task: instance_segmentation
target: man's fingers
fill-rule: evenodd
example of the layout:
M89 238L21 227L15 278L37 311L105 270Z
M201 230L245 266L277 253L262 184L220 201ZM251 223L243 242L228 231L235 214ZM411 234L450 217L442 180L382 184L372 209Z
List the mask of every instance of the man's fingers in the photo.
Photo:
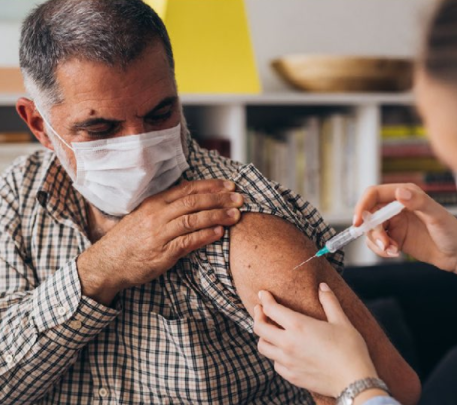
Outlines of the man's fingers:
M206 210L225 208L238 208L242 206L243 202L243 198L241 194L235 193L210 193L206 194L190 194L175 201L168 206L167 213L164 220L168 222L182 216Z
M163 237L168 241L183 235L203 229L219 226L231 226L237 223L241 216L239 209L235 208L230 208L228 209L218 209L203 211L178 217L167 224L164 230Z
M258 304L254 309L254 315L255 313L254 322L254 332L260 337L275 345L280 346L284 340L284 336L285 332L284 330L268 322L268 319L263 311L262 307Z
M306 316L296 312L284 306L277 303L272 294L267 291L259 291L259 298L266 316L285 329L293 328L298 323L303 323L307 318Z
M178 237L170 241L166 246L169 255L177 260L190 253L195 250L199 249L220 239L224 233L224 229L221 225L214 228L205 229Z
M271 360L276 361L277 361L281 360L284 356L283 351L279 348L270 343L264 339L260 337L258 344L258 349L260 353Z
M192 182L185 181L178 185L160 194L165 202L170 204L175 201L188 195L197 194L213 193L226 192L231 192L235 191L235 183L227 180L211 179L207 180L190 181Z
M343 310L341 306L337 297L326 283L321 283L319 289L319 299L321 303L327 318L328 322L334 324L351 324L349 320Z

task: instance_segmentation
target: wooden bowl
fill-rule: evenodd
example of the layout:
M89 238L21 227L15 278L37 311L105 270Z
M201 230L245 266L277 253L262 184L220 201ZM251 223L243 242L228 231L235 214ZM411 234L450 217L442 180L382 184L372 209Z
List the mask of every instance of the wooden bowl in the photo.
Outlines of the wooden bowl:
M397 92L410 90L412 86L413 62L408 59L378 58L327 56L298 55L293 55L280 58L272 62L273 68L290 84L298 89L313 92Z

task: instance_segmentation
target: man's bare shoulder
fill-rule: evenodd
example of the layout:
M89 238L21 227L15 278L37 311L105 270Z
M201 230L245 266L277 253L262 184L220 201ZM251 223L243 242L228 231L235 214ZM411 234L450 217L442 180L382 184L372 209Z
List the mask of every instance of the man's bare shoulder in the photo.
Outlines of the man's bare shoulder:
M318 309L317 292L317 286L319 281L318 272L322 268L337 274L325 259L317 259L298 269L293 268L316 253L316 246L296 226L281 218L271 215L255 213L244 213L240 222L231 229L230 252L230 266L236 289L248 311L252 314L254 306L258 303L257 292L262 289L272 291L282 303L320 318L322 312Z

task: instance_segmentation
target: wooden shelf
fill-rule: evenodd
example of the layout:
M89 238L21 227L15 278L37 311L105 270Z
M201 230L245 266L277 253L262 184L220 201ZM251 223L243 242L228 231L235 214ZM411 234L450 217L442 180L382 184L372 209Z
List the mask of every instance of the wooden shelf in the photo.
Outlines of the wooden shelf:
M180 95L184 105L203 105L207 104L214 105L238 104L247 105L310 105L314 106L319 105L323 106L328 105L409 105L414 105L414 96L410 93L368 93L364 94L360 93L348 94L319 94L295 92L286 92L282 93L268 93L256 95L224 95L220 94L214 95L198 95L186 94Z
M181 99L184 105L193 105L197 106L206 105L218 106L231 105L292 105L331 106L335 105L339 106L364 105L414 105L414 96L410 93L374 93L334 94L319 94L296 92L290 92L267 93L258 95L228 94L181 94ZM0 93L0 106L5 107L13 107L19 97L26 96L23 94L10 94Z

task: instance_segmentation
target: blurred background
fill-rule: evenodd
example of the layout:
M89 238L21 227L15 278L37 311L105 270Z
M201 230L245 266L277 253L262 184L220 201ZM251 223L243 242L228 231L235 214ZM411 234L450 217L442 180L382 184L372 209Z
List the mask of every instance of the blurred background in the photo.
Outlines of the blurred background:
M424 27L435 0L149 0L150 4L158 11L169 29L176 58L178 83L187 118L193 134L203 146L242 162L253 162L266 176L295 190L320 210L327 221L338 230L351 225L353 207L363 191L370 185L394 182L414 182L457 215L457 190L451 174L435 159L426 139L426 133L415 111L412 83L413 59L420 50ZM440 272L406 257L384 262L371 253L361 240L348 248L346 279L372 309L397 346L425 380L437 363L456 343L457 330L450 321L457 313L457 277ZM18 66L18 51L21 21L39 0L0 0L0 171L4 170L14 158L40 148L15 113L15 102L24 92Z

